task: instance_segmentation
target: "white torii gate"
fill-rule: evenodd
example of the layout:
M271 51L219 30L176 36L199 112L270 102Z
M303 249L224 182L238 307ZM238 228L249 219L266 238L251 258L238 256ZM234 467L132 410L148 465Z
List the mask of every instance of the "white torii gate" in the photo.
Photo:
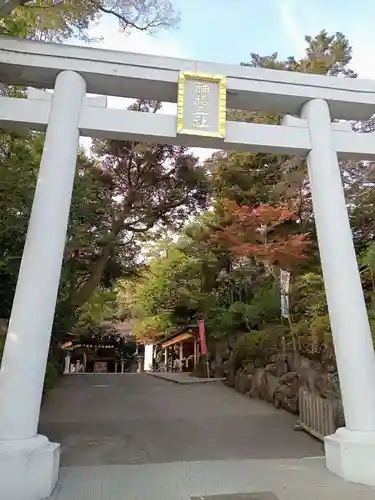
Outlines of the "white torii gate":
M58 475L60 446L37 433L43 382L61 269L75 170L79 136L85 136L244 151L265 152L307 156L320 253L342 394L346 426L325 439L326 464L329 470L346 480L375 486L375 358L337 158L375 160L375 134L355 134L347 121L332 123L332 119L353 120L368 119L375 111L375 82L337 78L151 56L64 45L0 38L0 81L11 84L54 89L53 97L43 92L31 90L28 99L0 98L0 128L46 131L46 137L0 374L0 493L9 500L39 500L48 496L55 486ZM178 116L142 113L106 108L106 98L86 98L85 93L178 102ZM272 125L225 122L225 103L229 109L279 112L287 115L280 126Z

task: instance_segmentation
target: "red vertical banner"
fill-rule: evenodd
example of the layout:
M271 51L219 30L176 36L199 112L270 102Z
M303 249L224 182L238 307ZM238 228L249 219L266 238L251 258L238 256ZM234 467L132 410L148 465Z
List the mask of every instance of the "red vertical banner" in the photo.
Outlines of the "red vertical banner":
M206 340L205 329L204 321L203 319L199 319L198 322L198 329L200 342L200 346L201 354L204 356L206 356L207 352Z

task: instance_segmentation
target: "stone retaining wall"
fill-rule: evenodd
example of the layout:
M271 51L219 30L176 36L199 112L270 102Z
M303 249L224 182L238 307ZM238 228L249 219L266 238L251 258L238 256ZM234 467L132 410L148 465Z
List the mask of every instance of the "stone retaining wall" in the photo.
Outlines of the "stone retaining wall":
M232 350L225 349L227 360L223 354L223 349L217 350L215 358L212 363L214 376L226 378L226 384L241 393L249 397L262 399L272 404L277 408L283 408L292 413L297 414L299 406L299 387L304 387L308 390L332 401L334 405L335 424L336 428L345 425L338 376L332 352L327 349L318 359L312 359L297 352L289 351L271 356L268 363L258 359L241 361L237 347Z

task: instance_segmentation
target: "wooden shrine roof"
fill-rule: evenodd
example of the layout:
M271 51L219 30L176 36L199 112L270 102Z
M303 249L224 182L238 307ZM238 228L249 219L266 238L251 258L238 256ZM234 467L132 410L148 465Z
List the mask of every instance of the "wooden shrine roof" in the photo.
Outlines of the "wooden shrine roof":
M186 326L181 328L169 335L163 339L159 340L155 345L159 346L163 349L181 342L185 340L192 339L197 336L196 327L194 326Z

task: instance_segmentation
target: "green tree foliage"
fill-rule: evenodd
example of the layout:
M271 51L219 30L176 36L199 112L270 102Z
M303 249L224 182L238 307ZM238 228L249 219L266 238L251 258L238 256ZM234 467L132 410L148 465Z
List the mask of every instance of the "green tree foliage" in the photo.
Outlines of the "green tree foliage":
M81 309L99 285L108 291L116 279L133 274L141 262L140 251L148 232L155 227L171 227L178 229L186 216L206 207L208 188L205 171L199 165L197 159L181 147L161 146L147 146L143 144L97 141L94 147L94 155L88 159L82 151L78 158L76 180L73 195L59 296L58 316L62 321L60 328L71 326L76 314L88 314ZM43 136L39 134L30 134L24 138L4 133L2 140L0 171L1 210L3 215L0 224L0 288L1 306L0 317L9 317L11 304L13 296L30 214L38 168L43 145Z
M258 353L265 349L271 351L291 340L293 345L314 353L331 340L330 326L320 265L307 169L304 158L265 154L253 154L221 151L214 154L205 164L211 174L213 205L211 210L186 227L176 243L169 247L166 256L154 258L149 263L144 279L138 282L133 294L134 306L128 307L128 313L136 320L139 334L145 333L145 325L153 324L153 332L160 334L182 323L195 322L198 316L204 316L210 340L233 336L243 339L244 345ZM374 236L374 165L367 162L341 162L344 183L355 243L360 255L361 270L371 321L375 318L374 251L372 240ZM242 65L350 78L357 77L350 67L352 48L347 38L341 33L329 34L323 30L315 37L306 37L306 53L300 60L291 57L281 61L276 53L266 57L251 53L250 62ZM280 298L279 277L280 267L292 270L292 283L290 295L290 317L288 321L280 317ZM230 120L277 124L282 117L233 110L228 113ZM374 128L372 121L354 126L364 132L371 132ZM164 321L154 321L162 317Z
M76 323L77 328L85 327L89 329L92 324L94 326L105 322L106 321L111 320L116 316L117 310L116 292L112 289L106 289L103 287L98 287L92 294L88 300L78 309L78 319Z
M206 175L193 156L181 147L152 146L136 143L113 141L96 141L89 159L82 150L79 156L60 285L56 327L63 330L70 327L78 316L81 323L101 318L100 308L106 305L114 280L134 274L141 261L140 252L149 231L169 227L178 228L186 215L205 208L208 194ZM110 15L118 19L120 29L128 34L135 30L149 32L176 26L180 17L169 0L149 0L118 2L90 0L76 1L32 0L19 2L0 2L0 30L2 34L31 39L58 41L75 36L88 39L88 29L104 15ZM0 317L9 317L30 214L36 179L45 136L36 133L20 136L0 131L0 185L2 218L0 224ZM134 104L130 109L141 112L158 112L160 103L141 101ZM23 89L1 86L2 93L23 97Z
M89 29L104 16L112 16L118 20L120 29L126 33L133 31L155 32L160 29L174 27L179 23L179 13L174 9L171 0L78 0L0 0L0 32L9 36L16 36L41 40L60 40L74 37L78 37L86 40L90 39Z
M200 175L194 159L180 150L165 152L162 147L150 148L126 145L129 157L135 158L139 184L144 180L143 189L151 179L145 175L148 167L158 188L159 204L153 199L146 210L141 200L128 200L128 211L122 206L121 212L114 210L113 192L108 184L109 167L111 151L105 151L106 144L102 143L102 156L89 159L82 150L78 156L76 177L60 289L55 328L64 331L77 320L77 327L95 325L117 313L118 307L112 287L113 280L119 276L127 276L136 266L141 240L137 235L159 223L166 224L167 217L181 217L185 204L192 211L205 204L204 176ZM160 29L176 27L180 17L169 0L112 1L102 0L0 0L0 35L46 41L61 41L74 37L89 41L90 37L89 29L104 16L112 16L118 20L120 30L126 34L136 30L151 33ZM24 245L44 139L43 134L32 133L22 136L4 131L0 131L0 318L9 318ZM44 391L48 392L53 387L60 372L59 366L53 358L47 364ZM174 184L170 183L166 200L167 182L162 178L168 167L164 164L168 160L180 162L173 175ZM0 94L23 98L24 90L0 83ZM143 218L131 218L135 202L142 212ZM121 207L119 200L126 193L119 188L116 208ZM0 363L4 345L4 337L0 337ZM119 216L126 218L128 226L114 219ZM164 192L159 186L164 182ZM133 146L138 148L137 152L133 151ZM144 221L146 226L139 226Z
M167 250L166 256L152 260L149 267L144 273L135 290L135 302L131 311L139 320L135 326L135 330L146 336L158 335L170 326L188 322L192 312L196 310L199 302L201 282L198 261L180 251L176 245L171 245Z
M96 160L88 175L94 175L97 188L103 203L103 211L95 211L95 225L90 233L96 242L90 242L85 249L80 240L68 242L68 250L75 261L82 261L83 267L88 262L88 269L80 282L75 284L75 292L70 295L70 304L74 307L80 307L88 298L104 277L109 282L132 268L140 248L140 243L155 226L179 228L187 216L205 208L207 203L208 188L205 171L200 167L198 160L183 147L156 145L150 147L145 144L115 141L95 141L93 149ZM139 112L149 112L150 103L138 103ZM81 257L74 257L78 251ZM86 235L87 227L81 234ZM126 262L132 264L126 268ZM80 179L86 175L84 171Z
M141 337L153 337L164 334L179 326L194 323L198 317L204 317L210 341L231 337L238 339L252 352L273 351L276 347L297 339L302 348L314 352L331 340L329 322L315 231L310 189L305 159L277 155L230 152L217 152L202 167L186 148L115 141L94 141L91 158L80 153L60 288L58 317L78 325L96 324L114 317L134 321L134 331ZM0 222L0 292L1 316L8 316L23 246L43 140L39 133L26 136L2 135L0 172L1 210L4 216ZM341 164L350 217L371 321L375 324L374 195L374 167L370 162L346 162ZM292 57L280 61L276 53L269 56L251 54L248 66L297 71L350 78L356 77L350 66L352 48L342 33L330 35L322 30L316 37L306 37L306 53L299 61ZM289 319L281 319L279 273L287 267L292 273ZM231 119L274 124L279 123L281 116L232 110L228 113ZM139 101L131 108L139 112L158 112L160 103ZM371 132L375 125L371 122L354 125L362 132Z
M0 138L0 247L0 317L5 318L9 317L17 276L22 254L35 185L39 159L43 145L42 137L36 134L30 135L29 140L22 137L1 133Z

